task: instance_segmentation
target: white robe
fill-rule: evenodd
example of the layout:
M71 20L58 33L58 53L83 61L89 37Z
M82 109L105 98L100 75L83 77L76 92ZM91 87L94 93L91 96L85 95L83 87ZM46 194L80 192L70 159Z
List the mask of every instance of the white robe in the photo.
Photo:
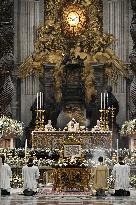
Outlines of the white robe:
M9 192L11 187L10 186L10 177L12 177L12 172L10 166L8 164L4 163L4 166L2 163L1 172L1 188L7 190Z
M39 171L38 167L33 165L32 167L27 167L29 166L25 165L22 170L22 176L24 181L24 185L23 186L24 190L27 189L35 191L37 191L37 180L39 177Z
M127 164L125 165L120 165L119 163L115 165L114 165L112 173L115 179L115 190L123 189L127 191L129 190L129 180L130 172L130 168Z

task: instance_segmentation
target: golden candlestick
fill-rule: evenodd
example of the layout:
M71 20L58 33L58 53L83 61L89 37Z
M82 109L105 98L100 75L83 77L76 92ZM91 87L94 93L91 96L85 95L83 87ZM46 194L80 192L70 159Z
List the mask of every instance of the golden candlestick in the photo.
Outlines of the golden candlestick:
M116 108L113 107L113 104L111 109L110 107L111 111L111 115L112 121L112 131L113 133L114 123L114 115L115 117L114 112Z
M107 109L105 111L105 130L108 131L109 131L109 111L111 110Z
M45 110L43 110L39 109L41 110L36 110L36 114L37 112L36 117L36 123L35 130L44 130L44 114Z
M99 110L100 112L100 126L102 131L109 131L109 124L108 126L109 122L108 116L109 110L110 109L103 109Z
M101 130L104 130L104 109L99 110L100 112L100 126Z

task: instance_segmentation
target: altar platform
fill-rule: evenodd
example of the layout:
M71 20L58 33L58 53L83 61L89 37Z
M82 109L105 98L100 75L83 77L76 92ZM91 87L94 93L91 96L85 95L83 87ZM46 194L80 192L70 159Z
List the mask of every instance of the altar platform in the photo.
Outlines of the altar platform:
M134 189L130 190L130 197L115 197L110 195L110 193L107 193L107 197L104 197L99 199L93 196L92 197L92 193L80 192L71 193L69 192L58 192L60 193L53 192L51 193L45 192L41 194L37 194L36 196L27 196L19 195L22 193L22 189L18 189L11 189L11 195L6 197L0 197L0 204L3 205L13 205L17 204L32 205L40 205L44 204L45 205L116 205L114 204L118 205L122 204L123 205L135 205L136 203L136 190ZM109 190L109 192L112 191L113 193L113 190Z
M73 136L82 141L82 148L85 149L100 147L105 148L107 149L112 148L112 132L110 131L101 131L96 132L86 131L73 132L65 131L48 131L50 132L42 131L32 131L32 148L36 149L37 148L49 148L60 149L62 146L64 142L69 136Z

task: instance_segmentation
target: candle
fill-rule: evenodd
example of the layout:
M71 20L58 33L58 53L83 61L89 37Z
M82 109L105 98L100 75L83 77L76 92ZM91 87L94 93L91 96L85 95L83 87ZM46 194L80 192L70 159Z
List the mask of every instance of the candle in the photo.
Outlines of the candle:
M37 111L38 109L38 91L37 93Z
M101 110L102 108L102 92L101 94Z
M108 107L108 92L107 94L107 109Z
M118 161L119 154L118 151L118 138L117 140L117 163Z
M105 92L104 94L104 110L105 108Z
M40 110L41 108L41 91L40 93Z
M27 154L27 138L25 141L25 163L27 159L26 160Z

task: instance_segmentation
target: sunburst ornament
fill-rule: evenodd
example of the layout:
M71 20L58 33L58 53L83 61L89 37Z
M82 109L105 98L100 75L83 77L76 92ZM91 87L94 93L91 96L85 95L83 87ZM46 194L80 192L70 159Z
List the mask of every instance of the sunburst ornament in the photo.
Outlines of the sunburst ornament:
M82 7L78 6L80 5L70 4L72 5L69 5L63 9L62 14L62 29L64 33L64 35L69 36L76 36L82 33L85 29L87 18L87 14L86 10Z
M67 17L67 22L68 22L70 26L74 27L77 26L80 20L80 17L78 13L74 11L73 11L69 13Z

